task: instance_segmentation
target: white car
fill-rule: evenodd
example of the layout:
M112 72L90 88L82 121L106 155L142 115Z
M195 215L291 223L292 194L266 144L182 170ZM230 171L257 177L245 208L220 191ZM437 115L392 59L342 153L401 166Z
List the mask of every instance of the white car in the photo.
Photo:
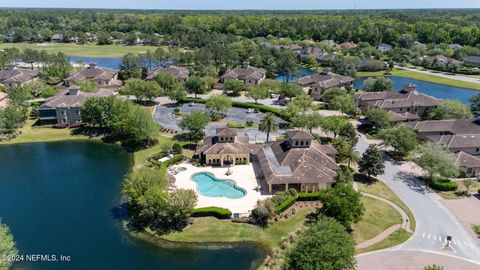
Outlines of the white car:
M188 105L189 107L193 107L194 106L194 102L189 102Z
M246 112L249 113L254 113L255 111L256 110L252 108L248 108Z
M275 99L279 97L279 95L277 94L270 94L270 98L273 99Z

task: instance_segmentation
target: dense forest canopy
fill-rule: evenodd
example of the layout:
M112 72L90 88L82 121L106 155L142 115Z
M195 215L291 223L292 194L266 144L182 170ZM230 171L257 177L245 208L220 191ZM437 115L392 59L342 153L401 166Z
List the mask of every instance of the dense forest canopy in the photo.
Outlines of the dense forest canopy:
M275 11L143 11L60 9L1 9L0 14L0 34L14 35L14 42L33 41L41 41L55 33L70 35L89 32L110 34L139 32L150 35L155 33L174 39L180 39L188 35L191 39L208 37L210 35L220 34L250 38L270 36L295 40L311 39L315 40L332 39L338 42L349 40L355 42L367 42L372 45L383 43L396 44L402 34L410 34L417 40L423 43L457 43L463 45L476 46L480 41L480 10L412 10L306 11L302 12L296 11L285 12ZM192 46L202 46L201 42L189 41Z

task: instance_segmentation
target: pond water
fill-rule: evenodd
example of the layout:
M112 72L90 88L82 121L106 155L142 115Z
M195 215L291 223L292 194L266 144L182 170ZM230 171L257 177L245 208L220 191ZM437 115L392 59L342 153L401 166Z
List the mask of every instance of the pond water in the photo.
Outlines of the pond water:
M200 172L202 173L197 173L192 176L192 180L197 184L198 191L203 195L209 197L225 197L231 199L236 199L244 197L246 195L246 191L236 185L235 181L227 179L220 179L216 178L213 174L205 172Z
M73 63L75 63L79 61L83 62L84 64L95 63L100 67L109 68L113 69L118 70L122 61L122 58L101 58L87 57L73 56L69 56L69 61Z
M300 67L296 75L286 76L277 76L276 79L277 81L288 82L295 80L299 78L315 74L315 71L302 67Z
M393 90L399 90L403 89L404 85L411 83L417 85L417 90L422 93L439 98L444 99L456 99L460 101L465 104L469 104L468 99L473 96L480 92L476 90L469 89L449 86L427 82L413 79L394 76L389 76L393 83ZM363 83L368 77L361 77L356 79L354 83L354 88L359 89L363 89Z
M71 256L71 262L25 262L16 264L13 269L227 269L250 269L264 257L264 252L252 245L244 245L211 248L189 246L159 247L148 242L132 238L124 228L125 209L121 204L122 177L129 171L132 164L132 156L118 147L98 143L82 142L64 142L60 143L43 143L0 146L0 216L3 222L11 228L20 254L51 254Z

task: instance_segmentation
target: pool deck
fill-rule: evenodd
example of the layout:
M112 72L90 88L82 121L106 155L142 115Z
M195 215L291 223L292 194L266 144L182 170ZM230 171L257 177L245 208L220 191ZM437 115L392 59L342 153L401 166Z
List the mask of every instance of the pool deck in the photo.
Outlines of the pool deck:
M196 207L203 207L214 206L226 208L235 213L247 214L254 208L258 200L270 197L270 195L262 195L261 192L255 190L256 186L260 185L257 181L254 170L252 165L237 165L230 168L233 174L228 176L225 175L227 168L225 167L196 167L188 163L182 163L174 167L184 167L188 169L185 171L180 171L175 177L175 184L176 188L185 189L192 189L196 191L198 196L198 201ZM238 187L245 189L247 193L244 197L236 199L230 199L223 197L209 197L201 195L197 190L197 185L191 178L194 173L207 172L214 174L218 179L229 179L235 181Z

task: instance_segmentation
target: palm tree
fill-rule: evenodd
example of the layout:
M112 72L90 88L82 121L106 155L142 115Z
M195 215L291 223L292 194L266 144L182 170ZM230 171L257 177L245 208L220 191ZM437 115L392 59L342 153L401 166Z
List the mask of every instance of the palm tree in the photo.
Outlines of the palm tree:
M349 143L346 143L346 144L342 146L339 152L340 152L340 159L347 162L347 165L350 169L352 163L358 163L360 159L359 153L355 148L355 146Z
M266 133L267 137L266 142L270 141L269 140L269 136L271 132L275 132L278 131L279 127L277 122L273 114L271 113L269 113L265 115L265 116L261 121L258 128L259 130L260 131Z

